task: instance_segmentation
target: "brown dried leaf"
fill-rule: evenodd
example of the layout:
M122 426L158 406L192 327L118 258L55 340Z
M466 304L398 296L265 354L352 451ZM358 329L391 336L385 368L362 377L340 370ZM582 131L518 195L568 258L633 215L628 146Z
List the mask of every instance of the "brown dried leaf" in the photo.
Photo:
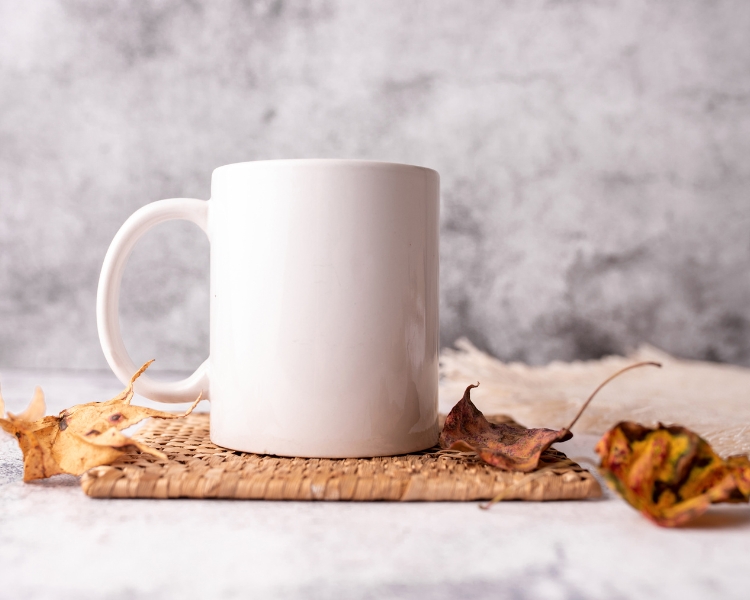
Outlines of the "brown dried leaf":
M619 423L602 437L595 448L601 459L600 471L610 487L641 513L658 525L668 527L683 525L706 511L711 503L732 502L747 502L750 495L750 461L747 456L733 456L723 460L716 454L708 443L695 433L684 427L659 425L654 429L628 421Z
M588 398L570 424L561 430L554 430L542 428L528 429L516 423L491 424L470 400L470 390L480 385L468 385L462 398L449 413L439 439L439 443L442 448L475 452L484 462L504 470L527 472L537 469L542 453L555 443L566 441L572 437L571 428L595 396L608 382L628 370L646 365L661 366L658 362L644 362L631 365L615 373L599 385Z
M133 447L166 460L164 454L123 435L121 431L149 417L172 419L188 415L201 400L200 396L184 414L178 415L129 404L134 394L133 387L135 381L153 361L148 361L132 378L125 390L109 401L80 404L64 410L57 416L43 416L46 411L43 394L40 388L36 388L35 396L27 410L18 415L7 414L7 418L0 418L0 428L16 437L24 456L24 482L64 473L79 475L95 466L110 464L128 449ZM0 417L4 412L4 404L0 395Z
M490 423L476 407L470 399L470 390L478 385L468 385L462 398L449 413L440 436L439 444L443 448L475 452L484 462L504 470L528 472L537 468L541 454L555 442L566 440L573 436L568 430L530 429L516 423Z

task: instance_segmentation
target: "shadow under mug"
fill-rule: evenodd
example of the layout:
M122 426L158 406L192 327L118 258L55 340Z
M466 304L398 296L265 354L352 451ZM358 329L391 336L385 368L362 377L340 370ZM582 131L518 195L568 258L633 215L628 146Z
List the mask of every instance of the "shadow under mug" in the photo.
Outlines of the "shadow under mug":
M198 225L210 239L210 356L190 377L177 383L158 382L143 374L136 382L136 393L160 402L189 402L202 394L211 400L210 422L211 440L219 446L255 453L310 457L360 457L392 455L417 451L433 446L438 439L437 402L439 334L438 305L439 173L418 166L355 160L278 160L231 164L213 171L210 200L172 199L150 203L133 214L118 231L105 257L98 288L97 317L100 341L108 363L123 384L138 370L125 349L119 326L118 299L123 270L136 241L152 226L171 219L185 219Z

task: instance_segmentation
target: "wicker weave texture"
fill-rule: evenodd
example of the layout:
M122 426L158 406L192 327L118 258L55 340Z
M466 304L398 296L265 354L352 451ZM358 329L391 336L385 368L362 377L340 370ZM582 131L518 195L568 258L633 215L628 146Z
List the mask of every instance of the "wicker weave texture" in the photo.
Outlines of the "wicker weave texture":
M86 495L97 498L201 498L284 500L375 501L467 501L493 498L504 492L504 499L541 500L580 499L601 496L601 487L590 473L574 463L529 474L504 472L482 463L472 454L433 450L415 454L365 459L322 459L290 458L242 453L218 447L210 442L208 416L200 414L172 421L152 420L133 437L165 452L170 459L166 462L145 454L127 454L111 465L92 469L83 476L81 483ZM543 457L543 464L550 465L565 459L565 454L550 449Z

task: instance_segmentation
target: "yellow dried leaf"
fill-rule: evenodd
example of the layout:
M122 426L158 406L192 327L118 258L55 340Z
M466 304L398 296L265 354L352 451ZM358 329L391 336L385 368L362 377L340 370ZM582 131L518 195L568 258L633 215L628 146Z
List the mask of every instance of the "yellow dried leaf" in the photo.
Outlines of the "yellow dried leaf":
M42 419L45 415L46 411L46 407L44 394L41 388L38 385L35 389L34 395L31 402L25 411L17 415L13 415L12 413L8 413L13 419L31 422Z
M725 460L716 454L707 442L691 430L677 425L667 426L660 424L654 429L637 423L624 421L619 423L605 434L596 446L596 451L601 458L601 471L610 487L620 494L628 503L656 524L666 527L680 526L692 520L707 510L711 504L725 502L748 502L750 494L750 460L744 455L732 456Z
M126 389L111 400L77 405L64 410L57 416L44 416L46 409L42 390L37 387L33 399L26 411L17 415L7 414L7 418L0 418L0 428L16 437L24 456L24 482L64 473L80 475L92 467L109 464L119 457L128 449L134 447L141 451L166 460L164 454L124 435L121 431L149 417L172 419L188 415L201 400L200 396L184 414L178 415L130 404L134 394L133 387L135 381L153 361L149 361L134 375ZM4 403L0 395L0 416L4 415Z

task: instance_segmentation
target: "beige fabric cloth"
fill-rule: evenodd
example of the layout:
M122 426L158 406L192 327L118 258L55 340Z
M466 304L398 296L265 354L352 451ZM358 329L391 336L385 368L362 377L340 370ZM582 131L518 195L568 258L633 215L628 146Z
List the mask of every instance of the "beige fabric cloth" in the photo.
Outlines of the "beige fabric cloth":
M659 422L684 425L704 436L720 454L750 453L750 369L735 366L678 359L650 346L643 346L628 357L610 356L597 360L566 363L554 362L540 368L518 363L505 363L477 349L466 338L456 341L456 349L445 349L441 356L441 411L446 412L459 400L468 384L480 382L480 387L472 391L472 398L483 413L506 413L526 426L564 427L597 385L620 368L638 361L653 360L663 363L663 368L645 367L625 373L612 382L599 393L575 427L574 432L600 435L620 420L633 420L647 425Z

